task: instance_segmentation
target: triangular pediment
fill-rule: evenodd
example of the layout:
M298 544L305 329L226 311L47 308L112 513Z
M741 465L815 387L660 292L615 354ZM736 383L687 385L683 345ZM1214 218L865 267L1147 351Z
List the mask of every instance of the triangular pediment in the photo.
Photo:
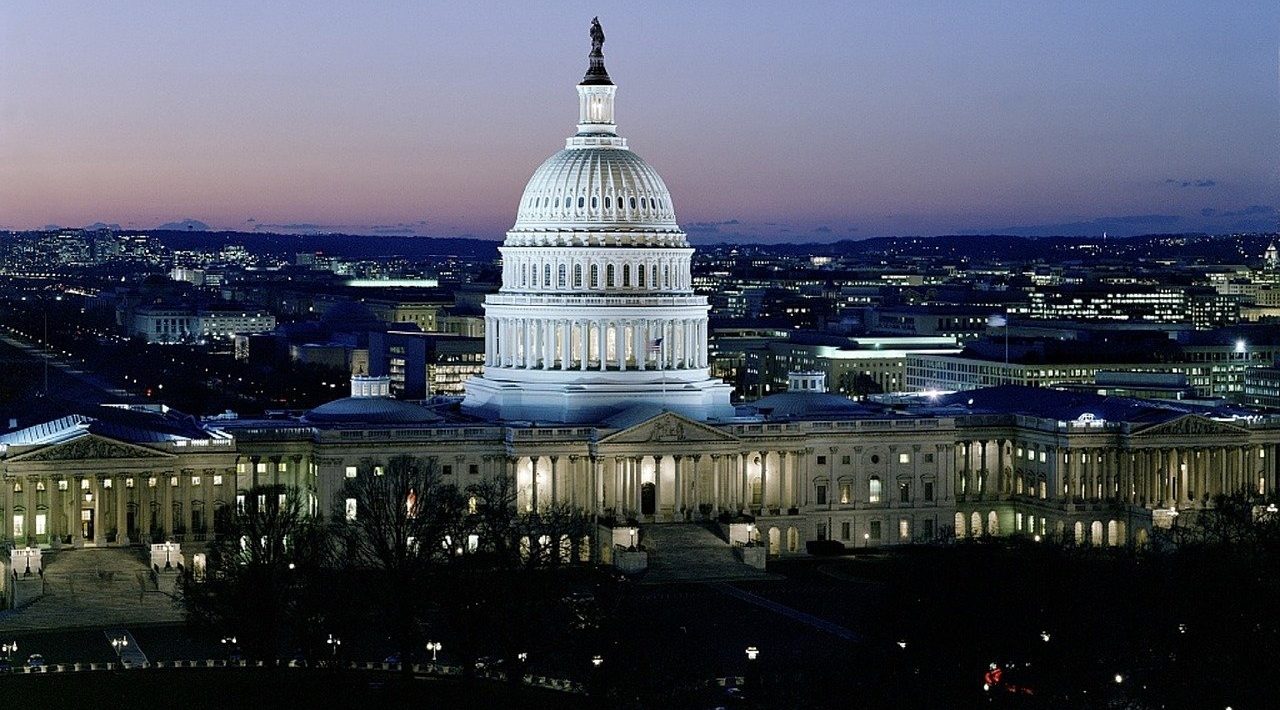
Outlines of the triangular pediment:
M174 458L172 454L92 434L87 433L70 440L52 444L12 457L9 461L18 462L80 461L85 460L121 459Z
M1240 427L1210 419L1200 415L1188 414L1163 423L1152 425L1135 433L1139 436L1228 436L1233 437L1246 436L1248 431Z
M738 438L717 428L688 418L673 412L663 412L648 419L621 430L601 439L600 443L620 444L675 443L673 444L722 443L734 442Z

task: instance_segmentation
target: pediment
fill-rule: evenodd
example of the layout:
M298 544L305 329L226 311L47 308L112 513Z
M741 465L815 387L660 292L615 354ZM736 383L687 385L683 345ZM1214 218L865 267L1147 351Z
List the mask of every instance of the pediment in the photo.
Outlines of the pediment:
M1240 427L1217 421L1195 414L1188 414L1169 421L1151 426L1136 432L1136 436L1228 436L1232 437L1247 436L1248 431Z
M21 454L10 459L13 462L44 462L118 459L174 458L172 454L92 434L86 434L67 441L51 444L32 451Z
M693 420L672 412L663 412L651 418L614 433L600 440L601 444L691 443L727 443L737 441L736 437L712 426Z

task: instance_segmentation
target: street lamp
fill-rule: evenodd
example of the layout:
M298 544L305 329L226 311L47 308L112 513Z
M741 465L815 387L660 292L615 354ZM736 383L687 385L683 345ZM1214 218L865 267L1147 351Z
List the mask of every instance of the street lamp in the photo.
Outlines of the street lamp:
M331 648L332 657L336 658L339 646L342 644L341 639L336 637L330 633L326 642Z
M436 662L438 653L442 648L441 642L435 641L428 641L426 644L426 649L432 653L432 663Z
M120 653L122 649L128 646L128 639L123 636L120 637L112 638L110 642L116 652Z
M749 661L753 661L756 660L759 654L759 649L755 646L748 646L745 650L746 655Z
M18 648L16 640L0 645L0 649L5 653L7 657L11 658L13 654L17 652Z
M601 655L596 655L591 658L591 663L593 667L597 668L601 666L603 662L603 659Z
M1116 673L1114 676L1114 682L1117 684L1121 684L1124 679L1121 673Z

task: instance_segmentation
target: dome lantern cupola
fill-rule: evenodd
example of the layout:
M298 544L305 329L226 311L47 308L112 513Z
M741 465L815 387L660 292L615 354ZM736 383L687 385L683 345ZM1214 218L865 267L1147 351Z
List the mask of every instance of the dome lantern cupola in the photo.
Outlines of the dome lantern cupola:
M602 48L604 40L604 35L597 17L593 19L591 29L592 49L589 55L589 67L582 81L577 87L580 106L577 137L616 136L617 131L614 119L614 102L616 89L605 68ZM571 139L569 145L581 144L597 146L602 144L598 141L586 142L576 142Z

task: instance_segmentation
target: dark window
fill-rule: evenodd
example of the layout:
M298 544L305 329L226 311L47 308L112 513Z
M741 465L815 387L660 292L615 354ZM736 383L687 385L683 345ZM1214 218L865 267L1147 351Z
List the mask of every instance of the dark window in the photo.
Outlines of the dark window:
M446 476L452 475L453 471L452 465L442 465L442 474Z
M878 464L880 460L878 455L873 454L870 458L871 463L874 464Z
M901 503L911 503L910 492L910 485L907 483L901 483L899 486L899 497Z
M816 503L819 505L823 505L827 504L827 487L824 485L818 485L816 488Z
M817 465L826 465L827 461L827 457L820 454L817 458Z
M870 529L869 531L871 539L879 541L882 537L881 525L881 521L875 520L870 522Z
M478 464L474 464L469 464L468 469L468 473L471 475L479 475L479 468Z
M933 482L924 482L924 497L925 501L934 501L934 486Z
M849 465L851 461L851 457L848 455L844 455L841 460L841 464L844 465Z
M846 521L841 523L841 539L845 540L849 540L851 536L851 523Z

